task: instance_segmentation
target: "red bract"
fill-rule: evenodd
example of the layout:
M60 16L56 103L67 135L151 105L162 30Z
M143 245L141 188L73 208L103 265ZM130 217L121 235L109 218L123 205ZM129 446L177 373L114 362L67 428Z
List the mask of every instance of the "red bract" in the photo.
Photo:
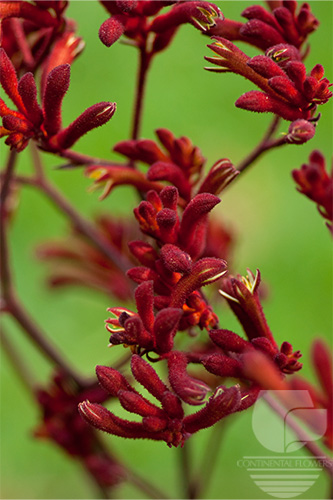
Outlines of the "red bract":
M279 2L267 2L272 11L271 13L259 5L253 5L248 7L242 12L242 16L249 20L245 23L238 22L228 19L223 20L217 19L216 26L209 30L210 35L221 36L229 40L237 40L244 41L261 49L265 50L273 45L284 43L290 44L299 49L305 42L309 34L318 28L319 22L312 13L309 3L304 3L297 9L297 1L281 1Z
M287 120L293 121L301 118L307 120L313 117L318 105L326 103L333 95L329 89L331 85L327 78L324 78L324 69L319 63L312 69L310 75L306 76L306 69L304 65L287 46L270 47L265 56L257 56L250 58L231 42L221 37L214 37L217 41L208 46L220 57L206 57L205 59L220 67L205 68L211 71L220 72L233 72L243 76L259 87L263 92L254 90L244 94L236 101L235 105L240 108L258 112L271 112ZM280 56L283 63L274 62ZM286 52L287 63L282 56Z
M108 122L116 110L116 104L109 102L101 102L90 107L66 128L61 129L61 108L63 99L68 89L70 80L70 68L69 63L54 67L47 76L45 82L45 89L42 95L42 107L38 105L36 84L32 73L27 73L18 81L15 69L4 50L0 48L0 83L19 111L9 109L1 98L0 103L0 114L3 118L3 126L0 130L1 136L8 136L5 143L19 152L26 147L30 139L34 139L41 149L55 153L71 147L79 138L89 131Z
M42 412L42 422L34 433L36 437L49 439L55 443L68 454L80 460L101 486L108 487L113 486L124 479L124 469L103 449L98 447L94 432L91 427L87 426L77 411L77 405L86 398L96 403L104 402L111 397L101 388L96 385L89 389L80 390L73 381L61 374L57 374L53 380L52 386L47 390L39 389L36 394L37 400Z
M133 355L131 363L132 372L136 380L153 396L158 400L161 406L157 405L144 397L131 386L121 374L112 368L102 367L97 367L97 375L102 386L113 395L118 397L121 404L126 410L142 417L142 422L134 422L118 417L100 405L85 401L79 405L79 410L84 419L92 425L99 429L118 436L130 438L140 438L165 441L169 447L183 445L190 435L204 428L210 427L229 414L242 409L242 399L245 399L245 394L236 386L228 389L222 386L218 387L202 409L195 413L185 417L180 398L164 384L150 364L137 355ZM174 373L171 377L174 385L179 390L190 394L196 382L182 372L181 374ZM205 384L201 384L202 389Z
M150 40L149 45L150 46L149 57L167 47L181 24L189 23L201 31L206 32L210 27L215 25L215 19L223 17L220 11L215 4L202 1L194 1L180 2L173 6L169 12L156 16L162 8L176 2L162 1L148 1L142 2L126 2L100 1L112 16L101 25L99 32L99 37L103 44L109 47L114 43L123 35L133 40L139 48L144 48L147 44L148 36ZM149 19L154 15L154 19Z
M333 171L330 175L326 169L326 164L324 156L318 151L313 151L309 158L309 164L303 164L300 169L293 170L292 173L294 179L298 185L298 191L300 192L316 203L319 213L327 220L326 224L330 231L333 231L332 225L333 219Z

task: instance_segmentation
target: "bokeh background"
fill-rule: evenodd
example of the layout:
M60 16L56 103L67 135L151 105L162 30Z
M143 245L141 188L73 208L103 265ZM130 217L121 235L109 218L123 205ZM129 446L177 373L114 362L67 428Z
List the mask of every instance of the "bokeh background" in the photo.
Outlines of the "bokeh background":
M290 172L306 161L312 149L321 149L330 164L332 153L332 102L322 107L323 114L313 140L302 146L289 146L268 154L235 181L234 185L223 194L221 204L214 210L233 231L237 242L233 260L233 271L244 274L247 267L253 270L259 267L269 292L264 307L269 324L278 342L288 340L303 353L303 375L315 380L310 364L310 346L314 337L321 336L331 342L332 323L331 312L332 288L331 242L329 234L313 203L297 193ZM240 94L252 88L251 84L236 75L204 72L204 55L211 55L206 46L210 41L191 26L183 26L169 49L155 59L148 79L142 137L154 138L154 128L167 127L177 136L186 135L201 148L209 167L219 158L228 157L237 165L262 137L272 117L235 109L234 102ZM104 328L106 308L120 303L96 292L77 288L53 291L45 287L46 267L35 258L35 248L41 241L67 234L67 222L45 197L29 187L21 191L20 202L10 233L10 241L16 285L20 296L27 308L76 368L87 375L92 373L96 364L109 364L123 352L107 349L108 335ZM1 497L14 499L71 498L95 498L96 492L78 464L70 460L50 443L33 439L32 433L39 419L39 413L17 378L6 357L1 356ZM117 112L108 124L82 138L75 148L82 153L108 158L118 158L111 150L114 144L129 135L137 65L136 50L119 42L109 49L98 42L98 27L108 17L98 1L72 1L67 14L77 20L80 34L86 42L85 50L72 67L71 86L63 104L64 124L69 123L88 106L104 100L117 101ZM245 470L237 467L237 461L245 455L265 455L266 450L257 442L251 427L251 410L230 419L215 468L215 475L206 493L206 498L267 498L252 482ZM106 435L106 441L143 476L151 479L174 498L179 498L179 452L161 443L127 440ZM58 159L43 155L50 178L82 213L90 217L97 213L130 214L137 201L131 188L119 188L103 202L98 201L98 193L87 193L91 181L83 177L83 170L61 171L53 169L60 163ZM327 78L332 79L332 1L312 1L310 6L321 22L320 29L310 36L311 52L306 63L308 71L317 63L324 64ZM7 318L3 323L17 348L42 384L50 377L51 369L12 322ZM240 12L253 2L243 1L216 2L226 16L241 20ZM206 429L192 438L192 459L198 465L210 431ZM322 476L302 498L325 498L327 493L326 477ZM227 309L217 301L222 326L240 333L241 329ZM118 498L145 498L131 486L121 485L114 494ZM21 154L19 171L28 174L31 170L30 153L26 151ZM255 49L243 45L242 49L251 56L257 53ZM1 164L6 160L5 148L1 147ZM283 121L280 132L287 131L288 123Z

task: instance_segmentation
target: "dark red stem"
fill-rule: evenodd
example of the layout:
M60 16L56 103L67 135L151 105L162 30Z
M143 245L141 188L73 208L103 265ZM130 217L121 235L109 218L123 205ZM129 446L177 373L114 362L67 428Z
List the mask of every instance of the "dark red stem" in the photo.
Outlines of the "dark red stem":
M146 47L140 47L140 55L137 82L136 95L134 109L133 122L132 126L131 139L136 140L139 136L140 132L142 115L145 90L146 78L152 57L152 55L147 52Z

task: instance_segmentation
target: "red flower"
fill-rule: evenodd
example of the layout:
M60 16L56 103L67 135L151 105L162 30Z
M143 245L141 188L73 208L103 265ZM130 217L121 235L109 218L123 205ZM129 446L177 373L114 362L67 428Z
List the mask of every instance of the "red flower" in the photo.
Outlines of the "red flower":
M211 28L207 34L216 36L221 36L229 40L238 40L246 42L259 48L265 50L274 45L282 43L290 44L299 49L306 41L309 34L318 28L319 22L312 13L309 3L303 3L297 11L297 1L281 1L275 2L267 2L272 12L265 10L262 6L256 5L249 6L242 12L242 16L249 20L245 23L238 22L228 19L223 20L217 19L215 27Z
M8 136L5 143L18 151L22 151L27 145L30 139L34 139L42 149L52 152L61 151L70 147L83 135L89 131L108 122L113 115L116 109L115 103L103 102L93 105L85 111L65 129L61 129L61 108L63 99L69 87L70 79L70 64L65 64L55 67L47 74L45 88L42 94L42 107L38 104L36 83L32 73L25 73L18 82L14 67L4 50L0 48L0 83L19 111L14 111L7 107L3 100L0 100L0 114L3 118L3 126L0 130L0 136Z
M162 8L176 2L162 1L152 1L148 0L143 2L129 1L100 1L112 16L101 25L99 32L99 37L103 44L109 47L114 43L123 35L133 40L138 47L142 48L146 46L148 37L151 41L150 45L151 49L149 55L151 56L167 47L181 24L190 23L198 29L204 32L210 27L215 25L215 19L223 16L219 9L215 4L203 1L196 1L178 2L168 13L156 16ZM152 20L148 18L155 16Z
M96 371L101 385L114 396L118 397L121 404L126 410L142 417L142 422L135 422L120 418L100 405L85 401L79 405L79 411L85 420L97 428L111 434L127 438L140 438L165 441L169 447L182 445L192 434L204 428L210 427L229 414L243 409L242 399L246 399L244 394L237 385L228 389L222 386L217 388L201 410L185 417L181 402L178 396L164 384L150 364L137 355L133 355L131 363L132 372L136 380L155 398L159 401L160 407L144 397L130 385L124 377L114 369L105 367L97 367ZM171 375L173 387L177 387L177 391L190 395L192 393L197 394L198 385L194 380L184 374L183 370L178 370L179 374L175 372Z
M238 346L233 334L222 335L220 338L218 333L213 333L213 340L221 347L226 350L234 350L228 347L228 342L231 341L231 345L236 344L237 352L241 352L253 346L269 355L276 363L283 373L292 373L301 369L302 365L298 360L301 356L300 351L293 352L292 346L287 342L283 342L280 350L268 326L262 307L258 291L260 280L260 273L258 269L255 275L248 269L248 276L244 277L238 275L236 279L231 276L224 280L222 290L220 290L221 295L227 300L229 306L240 322L251 344L240 341Z
M287 120L293 121L300 118L308 120L314 115L318 105L326 103L333 95L329 89L331 85L327 78L324 78L324 69L319 63L312 69L310 75L306 76L306 68L297 55L297 51L291 51L287 45L283 46L272 47L267 51L265 56L261 55L250 58L231 42L221 37L214 37L217 41L208 46L220 57L206 57L206 60L215 64L221 68L205 68L211 71L220 72L233 72L243 76L258 86L263 92L254 90L243 94L235 103L237 107L258 112L271 112ZM283 60L280 64L274 61L279 57ZM286 52L287 62L282 56Z
M303 164L300 169L296 169L292 171L292 175L298 186L298 191L300 192L316 203L319 213L327 220L326 224L330 231L333 231L332 223L333 221L333 171L330 175L326 170L325 159L319 151L313 151L309 158L309 164Z

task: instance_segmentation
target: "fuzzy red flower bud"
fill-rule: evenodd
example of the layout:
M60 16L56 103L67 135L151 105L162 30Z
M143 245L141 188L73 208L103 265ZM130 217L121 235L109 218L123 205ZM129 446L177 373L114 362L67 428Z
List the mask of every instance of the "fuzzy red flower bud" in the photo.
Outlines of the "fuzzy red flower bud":
M132 390L130 385L122 374L116 370L110 367L102 366L96 366L96 374L101 385L105 390L113 396L117 396L118 392L121 390Z
M207 215L221 200L214 195L209 193L199 193L188 204L183 214L180 229L180 238L183 249L189 253L192 258L200 256L203 250L205 243L205 237L207 222Z
M192 260L188 253L182 251L178 246L167 244L162 247L160 254L160 257L162 261L165 268L172 272L175 272L187 274L191 271L192 265Z
M124 16L114 16L108 19L101 24L99 31L99 37L102 43L107 47L109 47L115 43L121 36L125 32L125 27L122 21Z
M3 48L0 48L0 83L6 93L13 102L21 112L25 113L25 107L22 100L18 90L18 81L15 69L11 61Z
M251 349L251 344L240 336L229 330L221 329L217 329L215 330L210 330L209 335L213 342L221 348L226 351L236 352L237 353L241 353L248 349Z
M136 380L144 387L154 396L160 401L162 401L165 393L168 389L166 385L164 384L150 364L137 355L133 355L131 359L131 366L132 372Z
M29 119L35 126L39 127L43 121L43 113L38 103L37 98L37 90L35 81L32 73L25 73L21 78L18 83L18 90L25 108L29 117Z
M316 126L312 123L306 120L300 119L291 123L288 130L287 141L293 144L303 144L307 142L313 138L315 134Z
M73 122L66 128L57 134L57 135L54 139L55 143L61 148L66 149L70 147L87 132L108 122L116 111L116 104L109 102L102 102L92 106L86 110Z
M237 360L223 354L215 353L206 357L202 361L203 366L210 372L218 376L225 377L234 377L239 378L243 375L241 362Z

